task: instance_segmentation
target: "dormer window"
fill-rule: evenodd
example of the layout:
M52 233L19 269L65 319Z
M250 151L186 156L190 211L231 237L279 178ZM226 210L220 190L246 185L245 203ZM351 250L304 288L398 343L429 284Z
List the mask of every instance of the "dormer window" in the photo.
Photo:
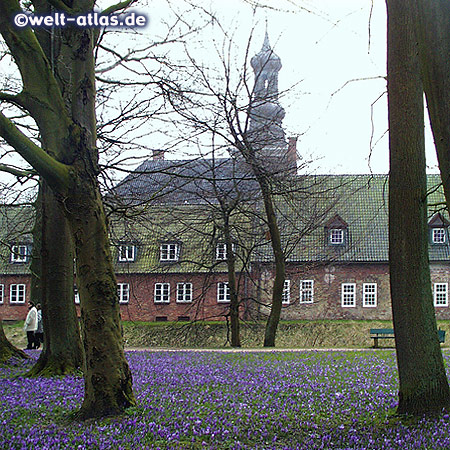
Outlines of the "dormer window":
M329 243L332 245L340 245L344 244L344 230L342 229L330 229L329 232Z
M446 242L446 229L444 228L436 228L432 229L432 243L435 244L445 244Z
M334 246L341 246L346 244L348 239L348 225L339 215L335 215L333 218L328 221L325 225L325 238L327 245Z
M29 249L27 245L19 244L17 245L13 245L11 248L11 262L14 263L26 263L28 260L29 253Z
M428 226L430 231L430 243L433 245L440 245L447 244L447 237L449 222L443 217L441 213L436 213L429 222Z
M228 255L227 254L227 248L226 243L218 243L216 246L216 260L224 261L227 260ZM235 249L235 246L236 245L232 244L232 250L234 253Z
M136 259L136 246L134 245L126 244L123 244L119 245L119 256L118 258L119 262L134 262Z
M165 243L160 245L160 261L165 262L169 262L178 261L180 252L180 244L176 243Z

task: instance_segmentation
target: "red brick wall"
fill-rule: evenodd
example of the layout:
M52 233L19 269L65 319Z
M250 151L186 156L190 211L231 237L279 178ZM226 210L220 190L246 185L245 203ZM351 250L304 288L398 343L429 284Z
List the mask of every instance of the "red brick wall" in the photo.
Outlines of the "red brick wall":
M165 318L169 321L176 321L184 316L192 320L224 320L229 310L229 303L217 303L217 282L227 282L227 274L222 274L206 276L202 274L182 274L148 275L127 274L118 276L118 283L128 283L130 287L130 303L121 305L121 315L124 320L143 321L154 321L158 318ZM176 297L177 283L193 283L193 303L178 303ZM156 283L170 283L170 303L154 303L154 287Z
M9 275L7 276L0 276L0 284L4 286L4 292L3 303L0 304L0 317L4 320L25 320L28 310L27 304L30 299L30 276L26 275ZM21 304L10 304L10 286L13 284L26 284L25 293L25 303Z
M282 319L296 320L333 319L391 319L388 264L336 264L325 266L303 266L287 265L287 279L291 280L290 305L283 306ZM152 275L124 274L117 276L118 283L130 283L130 303L121 305L121 312L123 320L144 321L154 321L158 318L165 318L169 321L175 321L184 316L192 320L224 320L230 304L217 302L217 281L227 281L226 274L207 275L201 274L180 274ZM26 303L30 298L30 276L0 276L0 284L4 285L4 299L0 307L0 316L5 320L24 320L28 310ZM273 276L272 268L268 266L255 267L253 271L253 281L241 282L239 298L253 297L268 304ZM341 283L356 283L356 307L341 307ZM314 300L312 304L300 304L299 299L299 280L314 280ZM450 264L431 264L432 283L450 283ZM188 282L193 283L193 303L177 303L176 298L177 283ZM377 283L377 307L363 307L363 283ZM170 283L170 303L154 304L154 285L158 282ZM26 302L20 305L9 303L10 284L26 284ZM436 307L437 319L450 319L450 307ZM241 315L255 317L248 311L257 309L257 304L249 302L241 308ZM268 308L259 307L259 312L268 313Z
M290 304L283 306L282 319L293 320L310 320L323 319L392 320L389 278L389 269L387 264L334 264L326 266L300 266L288 265L286 271L286 278L291 282ZM273 282L273 273L271 268L263 265L254 275L262 284L260 295L262 301L268 303L270 289ZM450 283L450 266L442 264L431 264L431 283ZM354 307L343 307L341 303L341 283L356 283L356 303ZM314 299L312 304L299 303L299 286L301 280L314 280ZM363 283L377 283L377 307L363 307ZM450 307L435 307L437 319L450 319ZM267 312L267 308L262 307L263 313Z

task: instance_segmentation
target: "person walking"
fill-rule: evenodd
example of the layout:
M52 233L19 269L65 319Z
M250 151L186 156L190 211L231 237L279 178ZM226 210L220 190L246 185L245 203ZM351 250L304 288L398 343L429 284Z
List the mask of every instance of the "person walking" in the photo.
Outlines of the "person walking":
M41 344L42 342L43 344L43 328L42 315L41 304L37 302L36 306L37 312L37 328L34 334L35 339L34 346L35 349L39 349Z
M38 324L37 315L37 310L35 306L29 301L29 309L24 325L24 330L27 336L27 345L26 349L29 350L34 348L35 340L35 332L37 329Z

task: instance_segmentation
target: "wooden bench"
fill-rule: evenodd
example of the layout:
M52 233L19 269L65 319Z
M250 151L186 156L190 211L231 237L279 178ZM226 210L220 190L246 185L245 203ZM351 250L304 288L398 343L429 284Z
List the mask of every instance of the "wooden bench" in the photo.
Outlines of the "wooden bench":
M381 328L383 329L370 329L370 337L374 339L374 343L373 347L378 349L378 343L379 339L393 339L395 338L394 331L393 329ZM438 330L438 338L440 343L444 343L445 341L445 330Z

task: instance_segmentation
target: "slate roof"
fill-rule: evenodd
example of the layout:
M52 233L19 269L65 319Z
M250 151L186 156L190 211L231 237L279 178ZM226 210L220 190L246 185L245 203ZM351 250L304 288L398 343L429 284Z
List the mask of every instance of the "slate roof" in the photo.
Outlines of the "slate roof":
M341 262L348 263L363 262L384 263L388 262L388 179L387 175L331 175L321 177L317 185L322 192L328 190L335 192L332 198L323 196L318 198L319 203L328 202L330 206L328 210L323 204L323 213L320 223L307 235L303 237L287 255L287 261L292 263L317 262ZM347 226L344 245L330 245L327 241L327 231L334 222L335 226L337 215ZM436 175L428 175L429 196L428 201L430 205L442 204L444 197L441 188L436 189L440 182L440 177ZM429 245L429 256L431 262L450 261L449 238L444 245ZM270 262L273 258L269 242L259 250L256 260L263 262ZM429 209L429 222L434 217L437 211L433 205ZM283 230L285 235L284 242L286 243L291 230ZM336 228L342 228L340 223Z
M223 158L213 159L199 158L186 160L169 160L151 159L144 162L132 173L116 186L114 192L117 199L122 203L134 205L150 201L154 204L163 204L169 202L173 204L198 204L216 202L217 196L215 190L224 196L236 197L245 191L247 196L255 194L257 190L257 185L249 170L246 166L232 158Z
M142 165L139 174L132 174L118 186L117 192L127 196L127 201L134 204L145 198L154 200L145 208L143 214L132 220L113 215L110 219L113 254L117 273L201 273L226 272L226 262L215 261L215 246L221 240L220 221L217 217L217 208L211 208L214 198L210 174L214 173L221 192L237 197L247 186L252 195L244 196L232 218L233 232L239 256L246 257L239 248L253 248L251 261L269 264L273 259L268 232L261 203L257 201L255 181L243 171L239 172L233 160L217 160L214 168L200 160L183 164L170 161L150 161ZM386 175L326 175L322 176L296 176L290 187L295 187L289 195L275 198L288 263L300 264L308 262L339 263L386 263L388 259L388 179ZM1 239L0 254L0 274L19 274L28 272L28 264L11 264L9 244L14 243L31 243L30 231L33 213L31 208L1 208L0 213ZM170 242L179 243L181 250L179 262L159 262L160 244ZM444 199L438 175L428 175L429 205L440 205ZM430 262L450 262L449 238L445 244L429 246ZM135 244L137 249L136 261L128 263L118 263L118 248L119 244ZM345 229L344 245L329 245L326 230L334 226ZM438 206L430 206L429 213L430 226L448 225L448 214L437 218ZM179 174L206 174L206 178L193 180L180 176ZM163 169L162 173L156 173L158 167ZM144 172L146 168L152 169L150 173ZM238 271L243 265L238 262ZM178 172L172 177L172 170ZM251 209L252 214L244 214ZM22 219L28 217L28 222Z

